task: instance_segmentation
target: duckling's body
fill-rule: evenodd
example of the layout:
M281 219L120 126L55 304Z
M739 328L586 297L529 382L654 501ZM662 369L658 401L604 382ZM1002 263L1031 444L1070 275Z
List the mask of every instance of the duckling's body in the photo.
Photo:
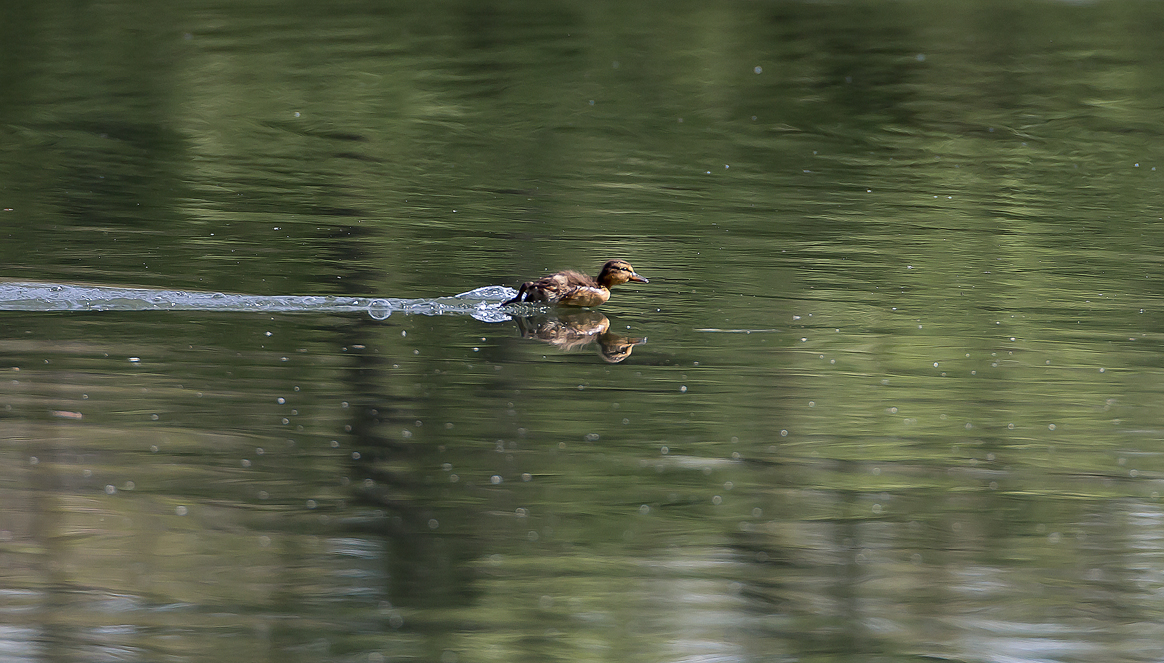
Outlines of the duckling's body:
M649 283L647 279L635 273L630 264L623 260L610 260L604 265L597 278L592 278L585 274L569 270L561 271L521 285L517 296L501 305L506 305L523 301L568 306L595 307L604 303L609 299L611 286L631 282Z

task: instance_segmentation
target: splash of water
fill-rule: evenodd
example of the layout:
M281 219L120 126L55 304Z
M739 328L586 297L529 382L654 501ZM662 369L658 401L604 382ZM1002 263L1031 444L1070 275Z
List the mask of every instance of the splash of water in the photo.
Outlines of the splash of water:
M20 283L0 283L0 311L148 311L169 310L192 311L291 312L367 312L373 319L384 320L394 313L429 315L464 314L486 322L498 322L511 319L500 307L500 303L515 296L516 290L502 286L488 286L452 296L429 299L416 299L334 296L262 296L189 291L24 282Z

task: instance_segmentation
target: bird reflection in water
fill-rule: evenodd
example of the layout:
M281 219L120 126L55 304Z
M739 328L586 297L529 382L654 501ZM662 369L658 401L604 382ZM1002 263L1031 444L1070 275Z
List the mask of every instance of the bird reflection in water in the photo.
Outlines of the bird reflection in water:
M519 317L515 318L523 338L537 339L549 343L564 352L580 349L593 343L598 345L600 356L609 363L618 363L629 357L634 347L647 341L645 337L641 338L629 337L609 331L611 323L606 316L595 311L587 311L565 312L555 311L547 314Z

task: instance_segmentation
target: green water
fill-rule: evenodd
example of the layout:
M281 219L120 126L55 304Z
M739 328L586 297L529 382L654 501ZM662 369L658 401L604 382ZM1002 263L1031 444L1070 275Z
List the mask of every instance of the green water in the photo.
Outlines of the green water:
M0 9L0 273L5 280L248 294L432 299L624 257L651 283L621 285L603 308L606 341L643 341L615 357L609 345L564 342L555 315L491 323L470 317L339 312L109 311L0 312L0 660L285 661L1158 661L1164 653L1164 358L1164 188L1164 7L1152 2L1021 3L115 3L12 3Z

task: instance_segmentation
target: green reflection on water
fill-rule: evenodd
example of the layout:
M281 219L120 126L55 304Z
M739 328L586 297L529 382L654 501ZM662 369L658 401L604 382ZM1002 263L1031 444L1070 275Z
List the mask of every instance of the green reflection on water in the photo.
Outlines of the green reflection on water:
M651 339L618 364L531 337L538 328L457 318L181 313L5 314L0 346L3 475L0 544L13 646L67 660L119 655L298 660L823 659L918 656L987 661L1030 653L1054 660L1154 660L1159 657L1160 323L1160 7L1112 1L1095 5L965 3L681 5L244 5L182 4L10 7L1 11L0 200L5 278L248 293L440 297L624 256L652 280L603 306L610 332Z

